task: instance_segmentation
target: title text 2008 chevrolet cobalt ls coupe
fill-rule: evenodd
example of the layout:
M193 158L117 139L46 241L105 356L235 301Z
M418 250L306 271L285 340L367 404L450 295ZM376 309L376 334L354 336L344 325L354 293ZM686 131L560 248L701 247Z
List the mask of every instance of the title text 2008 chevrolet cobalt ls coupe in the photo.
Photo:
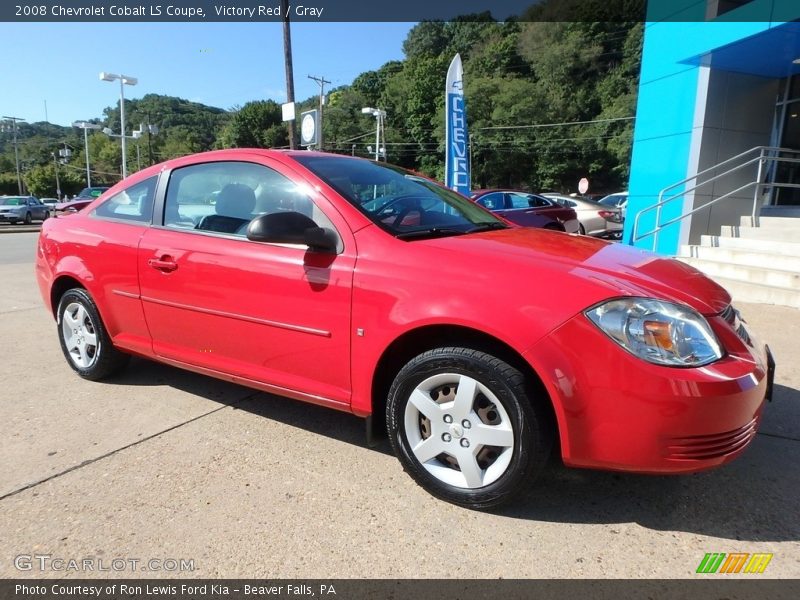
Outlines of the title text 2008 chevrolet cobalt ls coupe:
M556 443L566 465L654 473L691 472L719 465L739 455L754 437L773 368L767 348L755 341L723 290L691 267L625 246L555 232L514 227L464 197L398 168L354 158L306 152L230 150L185 157L140 171L112 188L79 214L45 222L39 241L36 271L44 300L55 316L60 343L70 367L89 380L115 374L131 353L260 389L385 421L394 451L408 473L433 495L464 506L485 508L506 502L532 481Z

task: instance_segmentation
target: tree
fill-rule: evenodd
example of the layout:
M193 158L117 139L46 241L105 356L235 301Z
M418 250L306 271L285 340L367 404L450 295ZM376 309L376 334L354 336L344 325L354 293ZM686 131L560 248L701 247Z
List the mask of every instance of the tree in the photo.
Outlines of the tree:
M282 121L281 106L272 100L249 102L237 110L221 133L220 146L225 147L240 147L271 148L288 147L288 132Z

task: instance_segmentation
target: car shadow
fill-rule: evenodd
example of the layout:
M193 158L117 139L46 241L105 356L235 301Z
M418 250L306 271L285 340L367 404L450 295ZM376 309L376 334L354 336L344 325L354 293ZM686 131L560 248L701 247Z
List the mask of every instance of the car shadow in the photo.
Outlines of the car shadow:
M134 356L129 367L117 376L102 382L113 385L154 386L166 385L183 392L203 397L216 402L316 434L367 449L365 420L348 413L263 392L182 369L140 358ZM389 455L393 454L387 439L382 438L370 449Z
M607 525L633 523L657 531L678 531L740 541L800 541L800 522L796 518L797 494L800 489L800 436L797 431L772 434L766 426L772 407L800 406L800 390L776 384L774 403L767 406L762 429L746 452L734 462L717 469L692 475L670 476L650 476L566 468L554 458L531 489L509 507L497 510L495 514L509 518L563 523ZM306 431L384 454L392 454L388 441L383 437L374 448L367 448L364 420L349 414L265 393L247 393L247 388L226 384L242 390L243 394L209 394L208 390L220 386L214 379L147 361L142 361L108 383L123 385L167 385Z

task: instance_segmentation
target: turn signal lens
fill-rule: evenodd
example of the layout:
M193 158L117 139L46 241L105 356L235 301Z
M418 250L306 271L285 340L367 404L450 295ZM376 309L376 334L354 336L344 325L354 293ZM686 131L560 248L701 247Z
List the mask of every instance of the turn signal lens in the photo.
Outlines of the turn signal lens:
M585 312L586 316L600 329L626 350L638 357L652 363L670 366L694 367L708 364L717 360L723 356L722 348L705 318L689 307L648 298L623 298L609 301Z

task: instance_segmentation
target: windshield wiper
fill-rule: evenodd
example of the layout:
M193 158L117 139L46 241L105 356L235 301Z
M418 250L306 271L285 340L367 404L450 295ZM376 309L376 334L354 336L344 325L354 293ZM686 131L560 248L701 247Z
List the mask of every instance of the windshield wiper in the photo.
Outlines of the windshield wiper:
M482 231L497 230L509 228L504 223L498 222L492 222L490 223L483 223L476 226L466 231L466 233L473 233Z
M395 234L396 239L410 239L428 237L434 237L456 235L462 235L469 232L463 230L443 227L431 227L431 228L402 232Z

